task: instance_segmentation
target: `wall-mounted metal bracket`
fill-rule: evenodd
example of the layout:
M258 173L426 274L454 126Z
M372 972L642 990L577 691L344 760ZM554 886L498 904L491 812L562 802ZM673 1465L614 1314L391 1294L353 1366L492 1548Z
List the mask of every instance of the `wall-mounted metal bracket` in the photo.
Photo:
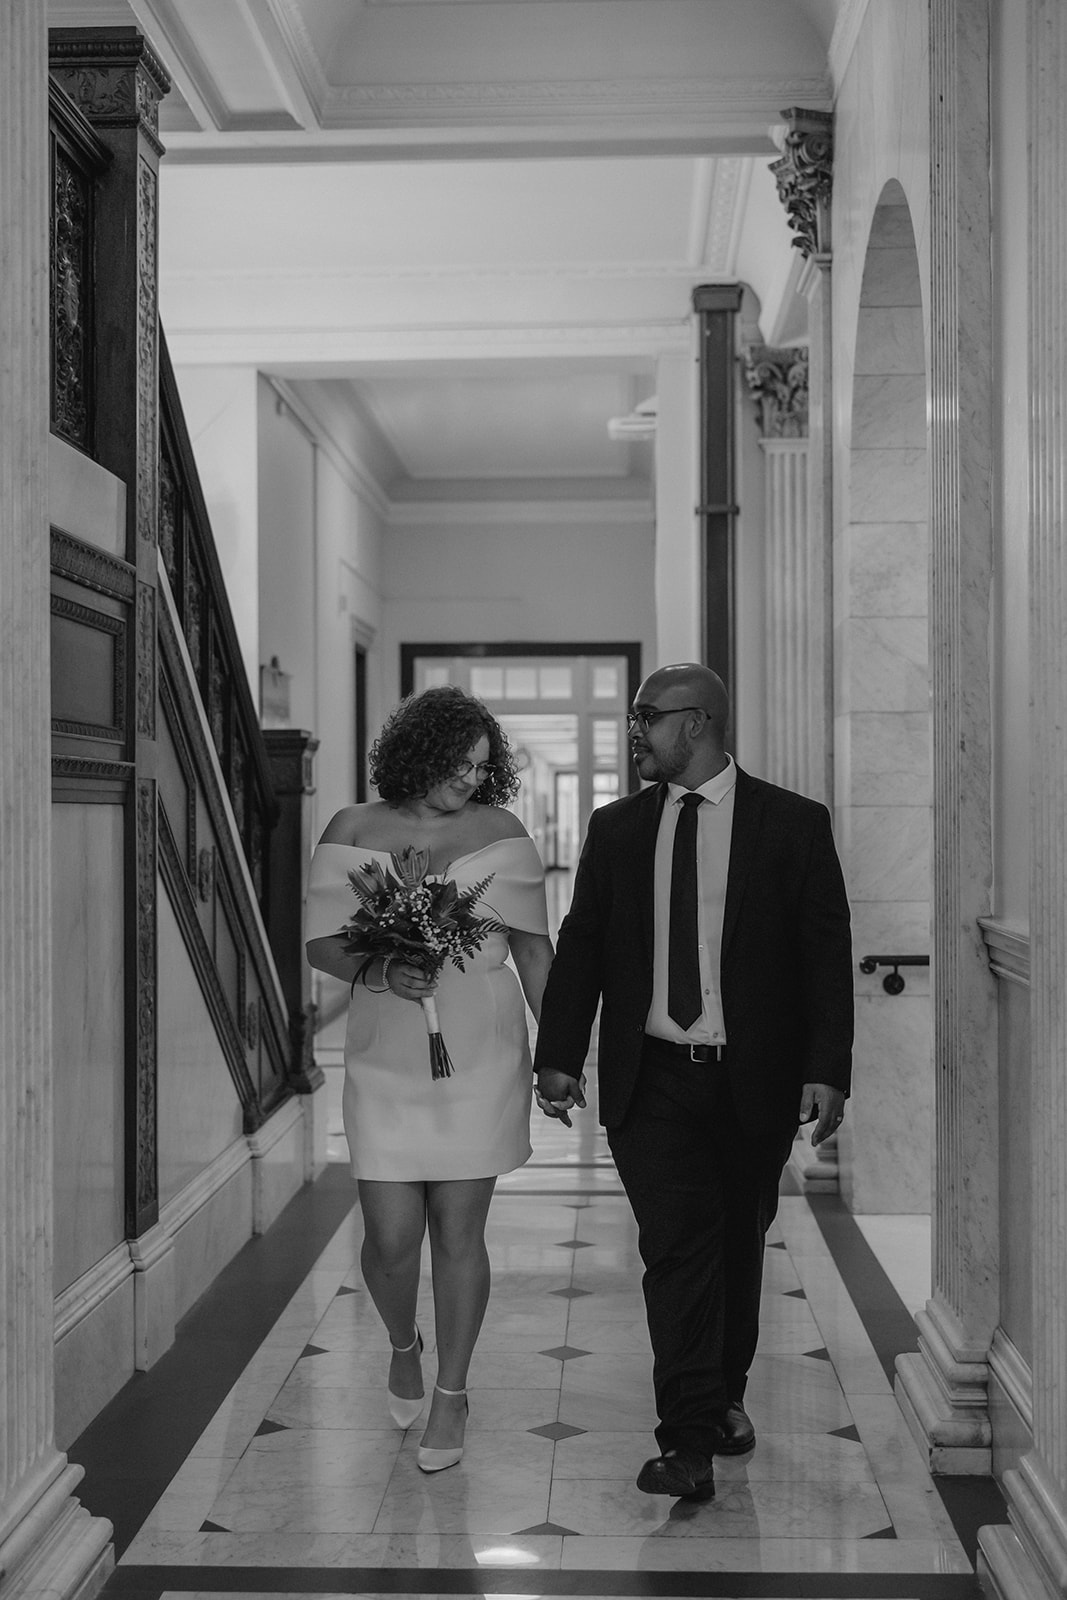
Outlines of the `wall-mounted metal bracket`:
M886 993L894 996L903 992L905 988L905 980L900 974L898 969L903 966L930 967L930 955L890 955L865 955L859 962L860 971L868 975L873 973L880 967L888 967L892 969L883 979L883 987Z

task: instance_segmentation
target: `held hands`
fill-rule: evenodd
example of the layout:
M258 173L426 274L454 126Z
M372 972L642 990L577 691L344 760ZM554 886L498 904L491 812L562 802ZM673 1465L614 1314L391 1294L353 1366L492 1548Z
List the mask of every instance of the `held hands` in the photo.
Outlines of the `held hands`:
M586 1079L584 1073L577 1079L556 1069L547 1069L540 1072L534 1088L534 1094L537 1105L545 1116L560 1120L568 1127L572 1126L569 1111L575 1107L584 1109L586 1105L585 1094Z
M799 1115L801 1124L810 1122L817 1117L816 1125L811 1136L811 1144L814 1148L837 1131L843 1119L845 1097L843 1091L820 1083L808 1083L803 1086Z

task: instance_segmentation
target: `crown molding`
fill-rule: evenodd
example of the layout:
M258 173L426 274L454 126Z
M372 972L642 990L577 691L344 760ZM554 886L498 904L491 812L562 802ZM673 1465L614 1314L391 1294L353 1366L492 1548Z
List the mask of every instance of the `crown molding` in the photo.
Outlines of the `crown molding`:
M551 499L392 501L388 515L389 528L398 530L436 528L537 525L542 526L653 526L654 510L651 500L618 500L606 498L594 500L555 500Z
M186 288L238 283L327 283L334 284L405 283L572 281L588 282L666 280L692 286L707 270L707 263L692 264L676 261L647 261L628 263L611 261L574 263L558 262L533 265L493 266L442 265L430 267L391 266L379 268L334 269L255 267L168 270L162 276L163 285ZM732 179L722 203L724 226L731 226L734 217L731 208L737 190Z
M835 24L828 51L828 58L833 87L833 99L837 97L854 52L871 0L843 0ZM806 102L788 101L784 104L805 104Z

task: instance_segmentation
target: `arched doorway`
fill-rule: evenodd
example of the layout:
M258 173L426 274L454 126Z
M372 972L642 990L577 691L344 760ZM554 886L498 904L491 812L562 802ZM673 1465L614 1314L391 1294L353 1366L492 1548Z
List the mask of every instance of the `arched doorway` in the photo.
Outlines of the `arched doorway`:
M919 264L910 212L901 186L893 180L884 188L872 222L862 278L852 398L849 468L836 590L836 809L853 912L855 961L869 955L930 956L932 743L928 633L929 547L926 375ZM884 988L887 967L864 974L856 969L857 1020L854 1097L840 1147L841 1191L857 1214L929 1212L933 1107L929 973L925 967L900 968L904 991L892 995Z

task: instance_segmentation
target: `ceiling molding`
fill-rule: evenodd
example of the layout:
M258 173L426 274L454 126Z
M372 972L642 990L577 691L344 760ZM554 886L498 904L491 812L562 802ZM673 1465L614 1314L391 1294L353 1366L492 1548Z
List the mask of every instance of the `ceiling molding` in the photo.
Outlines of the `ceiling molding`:
M330 91L330 87L317 52L314 47L304 16L296 0L252 0L269 12L292 58L292 69L298 80L316 122L321 125L323 118L323 108Z
M840 0L840 7L835 24L828 51L828 57L834 92L835 101L853 55L871 0Z
M605 500L543 500L391 501L388 517L389 527L396 530L411 529L530 525L555 526L592 525L651 526L654 521L654 508L651 500Z
M321 121L321 86L324 82L321 74L309 74L306 63L294 40L289 8L282 0L237 0L258 43L281 97L286 101L294 121L301 127L317 127Z
M816 76L712 79L696 78L589 79L373 84L329 88L322 108L325 128L400 125L414 127L451 123L467 124L520 122L529 125L645 120L701 126L711 130L730 124L759 125L766 137L766 121L778 115L782 105L799 104L819 108L829 105L832 85L825 75Z

